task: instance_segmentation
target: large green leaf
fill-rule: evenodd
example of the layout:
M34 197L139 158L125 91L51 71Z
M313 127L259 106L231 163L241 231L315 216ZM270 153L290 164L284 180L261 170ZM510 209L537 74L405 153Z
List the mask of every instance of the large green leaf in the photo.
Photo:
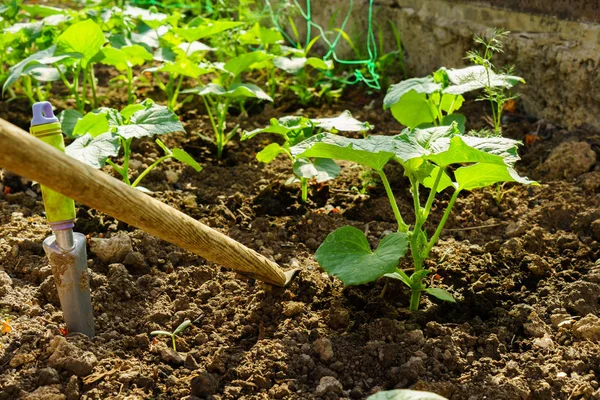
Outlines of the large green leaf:
M163 72L171 74L177 74L189 77L195 79L202 75L205 75L214 71L213 67L209 65L201 66L186 57L181 57L183 58L179 58L174 62L167 62L159 67L154 67L146 69L145 71L154 72Z
M33 65L46 65L55 63L67 58L77 58L82 55L79 53L72 53L59 55L55 55L56 49L56 44L46 49L36 52L13 66L9 70L9 74L3 85L2 93L22 76L25 70Z
M268 28L258 23L256 23L253 27L237 37L240 44L245 45L259 45L266 46L276 44L284 41L284 39L282 34L275 28Z
M364 139L353 139L329 133L324 133L313 136L294 146L290 150L293 156L297 158L316 157L350 161L367 166L376 170L381 170L395 155L394 137L388 136L370 136Z
M166 134L176 132L183 132L184 130L178 116L166 107L157 104L151 101L147 100L141 104L146 108L137 111L132 114L129 120L129 124L116 127L116 133L126 139L132 138L149 137L156 135Z
M327 131L334 130L348 132L361 132L374 128L367 122L361 122L353 117L350 111L346 110L339 115L333 118L323 118L311 119L311 121L314 125Z
M384 108L388 108L399 102L403 96L412 91L417 92L415 93L430 94L442 90L442 84L436 83L432 77L425 77L423 78L413 78L405 80L397 84L391 85L388 90L384 99Z
M317 183L325 182L334 179L339 175L341 168L333 160L324 158L316 158L314 161L306 158L300 158L295 161L293 165L293 172L297 177L311 180L315 179Z
M106 40L102 30L93 20L89 19L74 24L65 30L57 39L57 54L74 53L79 53L83 54L81 61L83 67L85 68L90 60L99 52Z
M90 112L78 120L72 132L72 136L82 136L88 134L95 137L110 131L110 126L107 117L108 109L103 109Z
M123 14L132 18L136 18L141 20L151 28L156 29L160 26L164 25L167 21L168 15L163 13L153 11L138 7L127 5L123 11Z
M393 116L402 124L408 127L413 128L425 123L431 123L436 119L437 111L427 97L427 94L418 92L411 90L403 95L397 102L393 103L390 107Z
M526 83L523 79L517 76L514 76L494 73L491 69L487 69L483 66L477 65L459 69L448 69L446 72L450 82L449 86L442 91L445 93L459 95L471 91L481 89L487 86L492 87L501 87L510 88L519 83Z
M180 43L177 47L184 52L187 56L189 56L197 52L201 52L212 51L216 50L216 49L198 41L194 41L189 43L188 42Z
M458 168L454 173L459 190L471 190L484 187L501 182L515 182L523 184L530 184L537 185L537 182L530 180L525 177L521 177L513 168L505 165L478 163L470 166Z
M517 152L517 147L519 142L511 139L500 137L479 138L479 137L457 135L452 137L437 141L435 154L430 155L428 159L440 166L447 166L452 164L465 163L474 163L479 162L504 165L513 165L519 158Z
M413 390L405 389L398 389L394 390L386 391L381 391L368 397L367 400L447 400L447 398L434 393Z
M235 77L239 76L243 72L248 70L255 64L271 59L273 56L262 51L256 51L254 52L250 52L234 58L230 60L225 64L224 69L228 71Z
M57 117L61 125L62 131L64 135L68 138L73 138L73 131L79 120L83 115L79 110L73 109L65 109L58 114Z
M104 64L115 66L119 71L124 71L131 67L143 65L147 61L153 60L153 55L148 52L144 47L134 44L135 45L123 46L119 48L109 47L104 47L94 59Z
M187 42L190 42L215 35L215 34L235 28L244 24L243 22L231 21L212 21L207 19L203 21L202 25L194 27L178 28L174 28L173 31Z
M114 135L111 133L106 133L95 137L89 134L87 134L78 138L65 149L66 154L80 161L97 169L101 168L105 163L107 158L110 157L117 156L120 148L120 142L118 136Z
M355 227L345 226L330 233L315 253L315 258L321 266L330 275L338 277L346 285L356 285L373 281L382 276L395 271L400 259L406 253L409 243L406 233L397 232L388 235L381 240L377 249L373 252L364 233Z

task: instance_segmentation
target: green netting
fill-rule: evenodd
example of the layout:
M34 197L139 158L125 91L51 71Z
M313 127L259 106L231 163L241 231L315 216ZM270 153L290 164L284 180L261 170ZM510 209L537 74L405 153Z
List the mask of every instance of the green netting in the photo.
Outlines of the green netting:
M367 48L368 58L360 60L348 60L339 58L335 49L345 33L344 30L351 16L354 6L354 0L349 0L348 10L340 27L332 38L328 38L325 29L320 25L314 22L312 15L312 5L311 0L305 0L305 8L301 6L298 0L293 0L293 4L298 10L300 14L306 21L306 28L305 49L313 39L313 29L319 33L318 40L322 40L327 45L327 51L323 58L325 60L333 59L337 63L355 67L351 77L346 79L334 76L331 71L327 71L328 79L347 84L354 84L361 82L374 89L381 89L379 81L379 75L376 71L377 47L373 30L373 6L374 0L369 0L367 36ZM281 27L280 19L283 6L275 12L270 0L265 0L265 11L269 13L273 24L289 42L298 48L298 43ZM132 4L144 6L153 6L168 8L197 8L198 6L174 3L166 3L156 0L133 0ZM200 7L209 12L214 12L211 0L200 1ZM367 74L362 73L360 66L366 67Z
M376 71L377 47L373 30L373 6L374 0L369 0L367 43L368 58L361 60L346 60L339 58L336 52L336 48L339 42L343 37L345 28L351 16L354 6L354 0L349 0L349 5L348 10L340 27L332 40L328 38L326 33L322 26L314 22L312 15L312 7L311 0L305 0L306 4L304 9L297 0L292 0L295 6L306 21L307 27L307 32L305 42L305 47L307 47L313 39L312 34L314 28L319 32L319 39L323 41L327 47L327 51L324 57L325 60L332 59L341 64L356 66L366 66L369 76L364 75L359 68L355 68L352 79L343 79L335 77L329 72L330 79L339 81L348 84L354 84L359 82L363 82L370 87L376 89L380 89L379 76ZM273 24L283 34L285 38L296 46L298 45L279 24L281 8L278 12L275 12L271 4L270 0L265 0L265 4L270 13Z
M323 59L327 60L332 59L341 64L356 66L352 79L343 79L335 77L330 71L328 78L348 84L354 84L359 82L363 82L368 86L374 89L381 89L379 82L379 76L375 68L375 63L377 60L377 45L375 41L375 35L373 32L373 4L374 0L369 0L369 11L367 33L367 46L368 58L363 60L346 60L339 58L336 52L336 48L339 42L343 37L344 31L354 8L354 0L349 0L348 11L339 29L332 39L328 38L326 33L322 26L314 22L312 15L312 7L311 0L306 0L306 6L304 9L298 2L298 0L293 0L294 4L302 16L306 21L306 34L305 47L307 47L313 39L313 29L317 30L319 37L327 46L327 51ZM275 25L288 41L296 46L298 45L282 27L279 22L279 14L273 10L270 0L265 0L265 4L271 15L271 19ZM358 66L366 66L369 76L362 73Z

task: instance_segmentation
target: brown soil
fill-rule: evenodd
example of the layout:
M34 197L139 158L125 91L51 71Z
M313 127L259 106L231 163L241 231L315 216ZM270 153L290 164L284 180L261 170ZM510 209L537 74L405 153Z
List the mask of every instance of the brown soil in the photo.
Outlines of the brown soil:
M189 135L173 135L165 140L169 146L182 146L205 167L201 174L173 162L165 162L142 183L161 200L275 260L285 268L302 268L290 287L283 289L240 279L236 274L79 204L76 229L90 237L128 235L133 246L129 252L104 261L87 249L97 336L92 340L75 333L65 335L62 314L51 271L40 243L51 233L44 217L39 187L4 170L0 198L0 314L10 318L11 331L0 337L0 399L174 399L185 398L240 399L363 399L380 389L411 388L433 391L452 399L600 399L598 377L600 370L599 322L600 266L595 263L600 251L599 166L585 166L569 179L546 180L550 152L562 142L584 142L597 152L598 134L585 129L567 133L548 123L513 114L507 123L506 134L522 140L529 135L518 172L540 180L540 187L505 186L499 199L495 188L463 194L427 267L434 271L433 285L449 290L457 299L456 305L425 298L418 313L408 312L409 291L399 283L385 280L348 289L322 272L312 255L329 232L348 223L365 231L374 246L386 231L395 229L393 214L381 186L361 168L345 163L340 178L321 187L312 187L309 205L299 203L299 187L284 185L292 170L284 157L267 166L256 161L253 156L267 141L263 138L229 144L223 161L215 161L213 147L194 136L195 131L208 134L208 120L190 103L181 114ZM357 91L346 94L347 103L304 110L306 116L331 116L346 108L376 126L375 133L394 134L401 130L390 115ZM387 171L404 215L410 215L411 205L407 184L399 168L391 165ZM0 103L0 116L26 129L29 121L27 103ZM149 336L152 330L172 330L187 318L194 323L177 338L177 352L169 350L170 338ZM137 161L149 165L160 152L151 141L139 141L135 147ZM282 112L268 108L239 122L248 129L262 125ZM478 103L467 110L474 127L484 125L477 118L485 112ZM432 218L438 221L449 196L443 195ZM585 332L577 322L590 313L588 328Z

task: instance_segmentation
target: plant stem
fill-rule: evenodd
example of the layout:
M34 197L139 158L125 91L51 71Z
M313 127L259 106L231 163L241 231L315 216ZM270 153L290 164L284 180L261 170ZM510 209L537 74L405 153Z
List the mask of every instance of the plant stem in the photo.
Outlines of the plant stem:
M428 256L430 251L437 242L447 220L451 212L455 202L461 190L456 189L451 198L449 202L441 220L434 234L427 245L421 256L424 260Z
M131 186L131 183L128 176L129 173L128 168L131 150L130 150L132 139L121 139L122 145L124 152L124 157L122 169L123 169L123 179L126 184Z
M94 70L94 66L93 64L89 64L88 68L89 68L90 81L90 85L92 92L92 109L98 108L97 107L97 97L96 82Z
M393 192L391 188L388 180L383 170L377 170L380 177L384 186L391 206L398 224L398 231L407 233L409 226L404 221L398 208Z
M163 161L171 157L172 155L170 154L166 154L168 155L163 156L158 159L142 172L137 178L131 185L131 187L136 187L147 174L159 164Z
M172 96L172 103L173 103L170 108L174 111L178 108L177 99L179 95L180 89L184 76L180 75L176 86Z
M175 335L170 336L172 337L172 343L174 351L177 351L176 348Z
M306 203L307 202L308 192L308 179L306 178L301 178L301 199L303 203Z
M415 290L413 289L411 294L410 305L410 311L417 311L420 302L421 294L421 290Z

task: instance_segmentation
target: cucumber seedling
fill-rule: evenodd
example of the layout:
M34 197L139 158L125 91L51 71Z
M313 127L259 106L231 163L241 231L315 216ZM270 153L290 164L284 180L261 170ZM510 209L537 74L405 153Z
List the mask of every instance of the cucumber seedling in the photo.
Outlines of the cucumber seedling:
M171 337L173 350L177 351L176 348L176 336L182 332L191 325L191 321L190 320L186 320L178 326L173 332L163 331L161 330L153 331L149 334L152 336L166 336Z

